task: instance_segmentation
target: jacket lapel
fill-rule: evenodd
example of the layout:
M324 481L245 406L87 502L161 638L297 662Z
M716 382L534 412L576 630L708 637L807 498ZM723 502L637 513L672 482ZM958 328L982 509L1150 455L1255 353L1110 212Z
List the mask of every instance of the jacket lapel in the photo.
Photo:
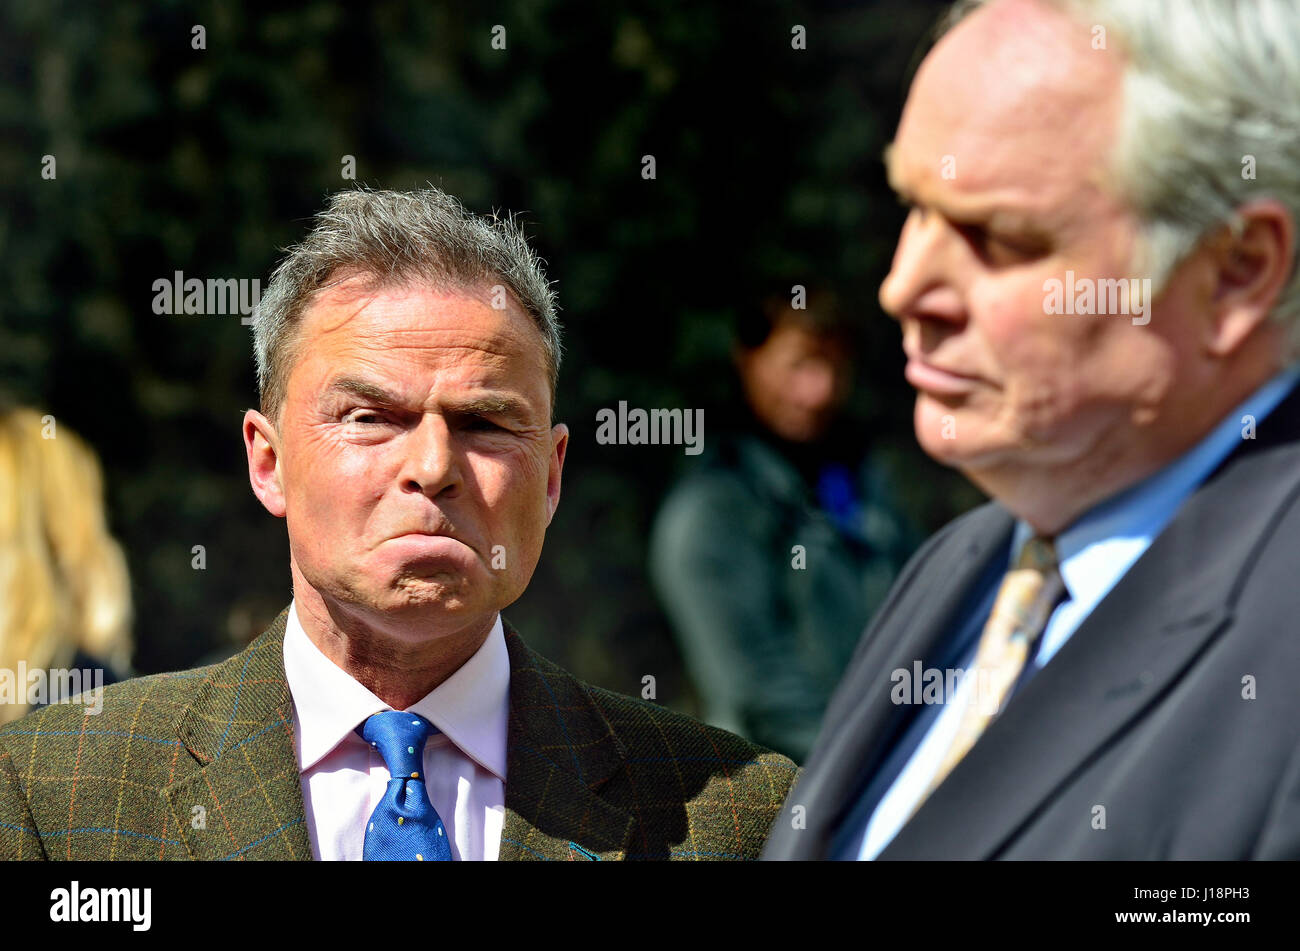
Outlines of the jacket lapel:
M923 566L924 576L913 577L894 605L881 613L864 636L852 669L858 673L844 681L832 700L824 722L836 724L833 731L824 731L798 790L791 800L805 805L809 828L793 833L780 830L802 857L825 857L833 834L855 804L914 707L895 704L890 699L891 672L899 668L912 671L914 662L932 663L936 649L949 637L973 598L982 592L991 569L1001 574L1014 520L1002 508L990 505L974 512L960 528L961 535L946 544L940 544Z
M201 768L161 790L192 859L311 859L293 737L292 700L285 677L282 650L287 609L246 650L214 668L179 722L177 734ZM626 759L625 749L584 688L573 676L531 651L505 621L511 674L505 814L499 858L503 860L616 860L624 858L635 824L631 815L604 802L595 792Z
M595 793L625 761L626 751L583 685L565 671L531 651L508 622L503 622L511 668L505 813L499 860L619 860L625 857L636 824L630 814L606 803Z
M1273 438L1238 451L1186 503L1168 526L1046 666L1034 676L879 857L883 858L993 858L1003 850L1019 829L1097 751L1134 725L1232 622L1235 589L1278 511L1300 493L1300 447L1277 445L1296 437L1297 398L1295 393L1265 423Z
M211 669L195 700L181 713L177 735L201 768L161 790L192 858L206 860L240 858L271 859L312 859L293 738L292 702L284 671L282 647L288 608L247 649Z

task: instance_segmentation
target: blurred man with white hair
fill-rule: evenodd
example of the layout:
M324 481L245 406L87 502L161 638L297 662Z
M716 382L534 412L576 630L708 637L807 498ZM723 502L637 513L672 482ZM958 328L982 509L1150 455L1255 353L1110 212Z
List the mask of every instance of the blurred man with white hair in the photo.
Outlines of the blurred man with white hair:
M942 529L915 555L868 629L827 712L816 746L765 849L765 858L1279 859L1300 857L1300 585L1295 584L1300 556L1300 299L1295 230L1300 207L1300 9L1290 0L994 0L958 4L914 80L886 161L890 183L910 209L879 300L901 327L918 441L933 458L959 469L993 500Z

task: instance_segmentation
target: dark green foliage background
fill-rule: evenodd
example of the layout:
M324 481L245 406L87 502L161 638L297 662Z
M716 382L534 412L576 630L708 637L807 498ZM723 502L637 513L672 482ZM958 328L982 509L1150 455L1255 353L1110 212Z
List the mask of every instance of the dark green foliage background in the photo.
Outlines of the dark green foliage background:
M838 288L860 320L862 353L852 411L894 454L907 507L929 529L977 500L961 478L932 464L915 448L896 328L875 301L903 215L884 185L879 156L896 123L912 58L941 5L915 0L846 3L594 2L291 4L258 2L113 4L10 0L0 11L0 393L52 413L98 448L106 466L111 521L132 565L139 673L188 666L261 628L290 598L287 536L250 493L239 430L243 409L256 403L249 330L234 316L177 317L152 314L153 280L169 276L262 278L341 179L342 156L355 155L358 180L379 188L439 184L482 213L496 208L522 211L559 291L567 343L557 415L573 430L561 505L530 591L506 613L532 644L589 681L638 694L644 674L656 675L660 702L696 709L665 622L645 579L644 547L651 516L673 476L693 461L677 448L597 446L594 415L601 406L716 406L736 397L727 362L729 325L736 308L795 283ZM807 51L790 48L792 25L807 27ZM641 179L641 155L656 156L657 180ZM492 25L507 27L507 50L490 48ZM56 156L57 180L40 178L44 154ZM206 26L206 50L191 49L192 25ZM192 546L205 545L207 569L192 569Z

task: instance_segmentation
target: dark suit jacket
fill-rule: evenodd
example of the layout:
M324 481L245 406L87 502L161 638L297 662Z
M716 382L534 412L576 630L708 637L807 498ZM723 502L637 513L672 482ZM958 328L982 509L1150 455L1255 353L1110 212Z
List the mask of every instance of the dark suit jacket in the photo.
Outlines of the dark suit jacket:
M1300 858L1300 398L1299 388L1286 398L1198 490L1048 664L1025 684L970 751L880 855L881 859L956 858L1219 859ZM828 710L818 741L788 804L805 810L777 819L764 858L825 858L837 829L917 708L891 703L891 671L921 662L939 668L936 657L984 577L1004 569L1014 518L992 502L953 522L930 539L911 561L866 633Z
M0 859L311 859L311 854L292 736L292 704L281 655L287 610L245 650L224 663L194 670L133 679L104 689L103 711L91 716L82 705L53 705L0 729ZM729 734L658 706L584 684L529 649L509 624L504 625L511 669L505 816L499 857L503 860L671 859L755 859L796 773L792 762Z

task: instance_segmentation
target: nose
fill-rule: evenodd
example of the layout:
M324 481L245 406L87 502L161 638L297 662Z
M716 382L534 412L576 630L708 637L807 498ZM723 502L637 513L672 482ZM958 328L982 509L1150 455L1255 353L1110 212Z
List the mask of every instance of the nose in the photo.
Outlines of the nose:
M407 433L404 442L404 456L399 477L404 490L423 493L430 498L455 494L463 483L458 450L453 440L450 427L441 415L426 414L415 428Z
M895 319L913 318L952 321L960 321L964 313L961 294L954 281L958 237L952 227L936 213L927 213L918 208L913 208L904 223L889 272L880 287L879 302L883 310Z

